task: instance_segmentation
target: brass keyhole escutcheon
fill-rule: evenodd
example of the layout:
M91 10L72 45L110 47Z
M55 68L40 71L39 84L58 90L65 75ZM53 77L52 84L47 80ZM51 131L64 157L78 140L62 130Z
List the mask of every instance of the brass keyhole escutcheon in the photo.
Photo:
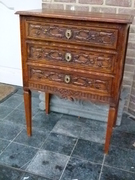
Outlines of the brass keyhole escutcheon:
M65 56L65 60L69 62L72 60L72 55L70 53L66 53Z
M69 75L66 75L64 81L65 79L65 83L68 83L66 84L70 83L71 79Z
M47 33L48 30L46 29L44 29L44 33Z
M68 29L67 31L66 29L65 35L67 39L70 39L72 35L72 31Z

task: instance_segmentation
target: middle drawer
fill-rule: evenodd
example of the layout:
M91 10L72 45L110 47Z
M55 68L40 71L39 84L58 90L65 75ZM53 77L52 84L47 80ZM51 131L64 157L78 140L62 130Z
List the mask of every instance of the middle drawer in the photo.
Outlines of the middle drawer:
M117 54L112 52L112 53L103 52L96 50L87 49L86 51L85 47L81 47L69 45L65 46L62 44L49 43L45 42L47 43L41 44L27 43L28 59L29 62L35 62L39 63L56 65L61 66L70 67L89 70L94 71L109 73L115 73L115 66L117 58Z

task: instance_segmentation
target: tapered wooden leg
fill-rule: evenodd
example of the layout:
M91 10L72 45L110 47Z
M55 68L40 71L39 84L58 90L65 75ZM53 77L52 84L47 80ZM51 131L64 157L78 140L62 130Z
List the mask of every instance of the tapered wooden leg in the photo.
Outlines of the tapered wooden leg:
M32 135L32 126L31 113L32 115L31 108L31 91L29 90L24 90L24 101L25 111L26 121L27 131L27 135L30 136Z
M46 112L46 114L49 114L50 110L50 94L49 93L45 93L45 100L46 108L45 106Z
M113 122L113 127L117 126L116 125L117 118L119 105L119 100L116 107L115 117L114 124Z
M109 112L108 118L107 129L106 134L105 149L104 150L106 154L108 153L109 149L110 142L113 128L114 123L116 115L116 108L112 107L110 107Z

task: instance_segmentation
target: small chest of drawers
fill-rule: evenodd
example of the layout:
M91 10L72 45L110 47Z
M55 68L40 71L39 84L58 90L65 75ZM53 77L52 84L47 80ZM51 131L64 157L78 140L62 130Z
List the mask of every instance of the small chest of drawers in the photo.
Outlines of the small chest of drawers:
M31 107L31 89L33 89L46 92L46 113L49 113L49 104L50 94L56 94L65 98L74 98L94 101L104 103L109 103L110 107L108 117L105 146L105 153L108 152L112 131L114 125L116 120L120 94L121 86L123 75L125 59L129 30L129 26L132 22L132 17L127 15L121 15L96 13L85 13L74 11L55 10L51 9L52 10L46 10L24 11L17 12L20 16L21 41L22 63L23 77L24 99L26 116L27 132L29 136L32 134Z

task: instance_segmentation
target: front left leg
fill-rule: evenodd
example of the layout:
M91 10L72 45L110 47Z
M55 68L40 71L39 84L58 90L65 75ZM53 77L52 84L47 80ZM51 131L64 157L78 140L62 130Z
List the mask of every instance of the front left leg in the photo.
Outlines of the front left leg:
M114 128L116 125L117 118L118 114L119 106L119 100L117 103L115 114L115 119L113 125Z
M26 121L27 131L27 135L30 136L32 135L32 123L31 116L32 112L31 111L31 91L29 90L24 90L24 99L25 113Z

